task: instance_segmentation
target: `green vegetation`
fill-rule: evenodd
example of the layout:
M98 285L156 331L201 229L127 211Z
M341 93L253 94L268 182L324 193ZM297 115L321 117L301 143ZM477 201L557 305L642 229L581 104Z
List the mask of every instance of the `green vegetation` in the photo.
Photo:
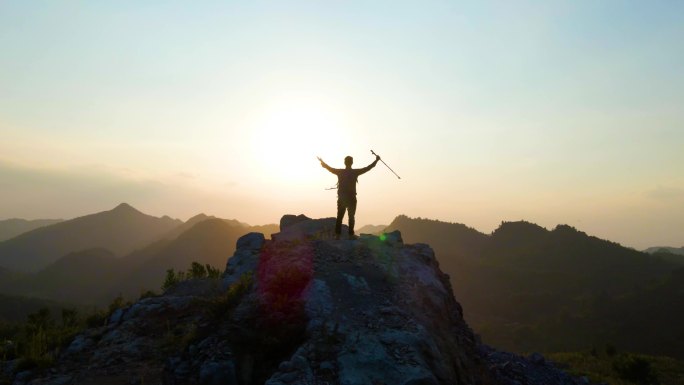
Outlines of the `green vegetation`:
M68 307L56 308L56 303L45 303L51 305L42 307L27 315L23 323L17 320L7 321L0 320L0 361L20 359L16 370L25 370L38 367L43 368L51 366L60 350L69 345L74 337L86 328L99 327L104 326L113 313L120 309L132 304L119 294L105 309L95 310L81 313L77 309ZM208 264L204 265L194 261L186 272L181 271L177 273L172 269L168 269L164 289L181 281L191 279L218 279L222 272ZM251 286L251 275L245 275L227 291L223 301L232 307ZM148 290L140 293L140 299L157 296L153 291ZM40 302L27 299L19 304L27 303L32 306ZM184 335L184 340L194 333L178 333L174 330L172 334ZM17 302L18 298L6 297L10 300ZM56 313L62 315L58 319L52 315Z
M74 309L64 308L61 312L61 318L59 322L53 318L50 309L43 308L29 315L26 322L22 325L18 324L7 324L0 326L0 337L2 341L0 345L0 356L1 360L20 359L16 371L24 370L36 367L47 367L52 364L58 351L68 345L76 334L84 328L84 322L79 317L78 312Z
M251 288L254 281L252 272L246 272L223 293L212 300L209 307L210 310L216 318L221 318L237 305L243 297Z
M239 303L246 293L251 289L253 282L253 276L250 271L244 274L225 291L218 295L210 297L197 298L195 304L202 311L206 311L217 324L224 322L226 318ZM165 331L161 343L160 348L169 354L184 351L187 347L201 339L206 338L208 334L208 329L201 330L195 321L187 322L172 322L166 320L164 326Z
M37 368L45 368L51 366L60 350L65 348L70 344L74 337L86 328L104 326L109 318L117 309L132 305L124 300L122 296L117 296L110 304L106 310L97 310L82 314L75 308L61 308L59 319L53 316L53 311L47 307L42 308L28 315L24 323L12 322L0 322L0 361L19 359L15 372Z
M26 320L28 315L34 313L43 308L47 308L54 313L59 313L61 308L69 308L75 306L71 303L60 302L43 299L12 295L0 294L0 322L13 323L22 323ZM77 308L83 312L86 310L86 306L80 306Z
M139 297L139 300L141 300L146 298L155 297L159 295L154 291L152 290L145 290L147 291L142 291Z
M85 319L85 325L89 328L99 327L106 325L107 321L112 314L117 310L131 305L133 303L130 301L125 301L122 295L118 295L120 296L115 297L112 301L108 306L106 310L96 310L90 313Z
M574 375L588 377L593 383L606 383L612 385L680 385L684 379L684 361L662 356L654 356L616 352L608 347L603 353L593 349L589 352L569 352L548 354L547 358Z
M222 272L217 268L212 267L210 264L203 264L193 261L187 272L181 271L176 272L174 269L167 269L164 282L162 286L162 290L165 291L180 282L191 279L201 279L205 278L214 279L218 279Z
M165 326L166 330L161 343L161 348L169 354L180 352L184 350L193 343L196 342L199 336L198 331L198 326L194 322L188 323L176 323L172 326L168 320Z

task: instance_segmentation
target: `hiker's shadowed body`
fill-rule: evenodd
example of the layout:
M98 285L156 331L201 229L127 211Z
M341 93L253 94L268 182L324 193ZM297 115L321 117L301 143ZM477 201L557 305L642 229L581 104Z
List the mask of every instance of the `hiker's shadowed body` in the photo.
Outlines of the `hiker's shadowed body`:
M359 169L352 169L353 159L351 156L347 156L344 161L346 168L342 169L335 169L326 164L320 157L318 158L322 166L338 177L338 183L337 188L338 192L337 209L335 232L336 239L339 239L341 231L342 222L345 212L348 211L349 221L349 238L354 240L355 236L354 232L355 214L357 204L356 193L356 185L358 176L369 171L374 167L380 159L376 154L376 160L366 167Z

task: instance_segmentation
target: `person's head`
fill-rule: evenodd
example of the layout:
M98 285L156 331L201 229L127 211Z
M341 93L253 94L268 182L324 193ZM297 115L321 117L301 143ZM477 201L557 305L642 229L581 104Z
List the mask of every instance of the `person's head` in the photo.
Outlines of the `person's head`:
M353 158L350 156L346 156L344 160L345 166L347 167L351 167L353 163Z

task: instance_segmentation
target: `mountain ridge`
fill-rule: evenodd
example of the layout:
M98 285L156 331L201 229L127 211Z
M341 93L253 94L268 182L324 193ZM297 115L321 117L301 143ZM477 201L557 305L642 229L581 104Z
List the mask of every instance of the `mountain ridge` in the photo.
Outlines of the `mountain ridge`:
M684 256L684 246L679 248L675 247L664 246L660 247L651 247L644 250L643 251L643 252L651 254L661 253L665 252L677 255L681 255Z
M0 242L0 266L13 270L28 272L36 272L68 253L96 247L104 247L119 256L129 253L136 248L144 246L181 224L179 220L155 217L144 214L126 203L122 203L110 210L87 215L29 231L9 240Z
M38 272L7 283L0 287L4 293L20 296L26 296L79 305L103 305L115 297L106 282L115 282L122 279L125 271L125 266L120 259L111 252L102 248L93 248L67 254Z
M63 219L40 219L30 220L18 218L8 218L10 219L0 220L0 242L10 239L32 230L64 221Z
M428 243L434 248L442 269L451 276L455 293L466 310L467 321L490 343L515 351L556 351L585 349L589 346L611 344L644 353L684 356L684 343L675 343L657 327L642 331L625 302L624 298L638 298L643 303L648 298L663 309L652 309L653 314L666 315L668 308L684 307L678 293L651 289L661 286L680 265L589 235L568 225L558 225L552 231L526 221L504 222L488 236L464 225L399 216L387 230L400 230L406 241ZM671 311L673 318L660 318L659 323L684 325L684 315ZM637 333L643 338L630 338ZM615 314L605 311L615 308ZM684 328L679 326L679 333L684 333Z
M171 268L177 271L185 271L193 261L219 267L234 250L236 240L249 231L266 229L270 232L276 232L278 226L268 225L246 227L236 225L237 221L228 221L213 217L197 217L198 221L174 238L164 237L121 257L116 256L108 250L101 248L94 248L68 253L35 273L29 274L18 274L0 270L0 277L5 276L6 280L0 281L0 289L3 293L65 301L80 304L106 304L119 294L127 298L136 298L142 292L149 290L157 291L163 282L166 270Z

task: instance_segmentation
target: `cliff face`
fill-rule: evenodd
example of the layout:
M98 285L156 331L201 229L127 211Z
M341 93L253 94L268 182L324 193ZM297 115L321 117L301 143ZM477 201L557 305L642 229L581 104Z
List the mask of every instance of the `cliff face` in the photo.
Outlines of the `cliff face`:
M425 244L404 245L399 231L379 236L362 235L358 240L331 240L334 219L313 220L301 217L283 218L281 231L268 242L260 233L251 233L241 238L221 280L191 280L180 283L161 296L148 298L113 313L105 326L88 330L80 335L59 355L56 366L48 371L19 373L14 379L16 384L269 384L411 385L430 384L573 384L578 383L536 356L531 361L479 345L463 319L461 307L453 297L448 276L441 272L431 248Z

